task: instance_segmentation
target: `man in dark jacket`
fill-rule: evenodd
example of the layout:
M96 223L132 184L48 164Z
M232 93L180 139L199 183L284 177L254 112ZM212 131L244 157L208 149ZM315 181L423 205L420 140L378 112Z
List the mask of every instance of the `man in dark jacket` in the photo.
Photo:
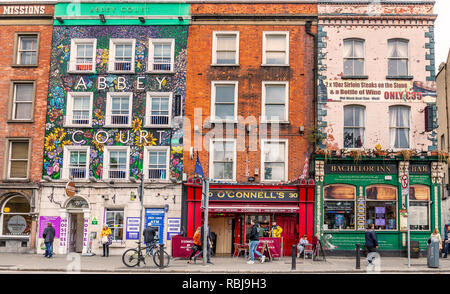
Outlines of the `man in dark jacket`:
M250 264L254 264L254 254L256 253L261 259L261 263L265 262L265 257L261 253L257 251L257 247L259 243L259 231L260 229L258 224L252 219L251 218L251 223L252 227L249 238L250 242L249 247L250 256L250 260L246 263Z
M46 247L45 256L44 254L45 257L50 258L53 256L53 243L55 235L55 229L53 228L51 223L49 221L47 228L44 229L43 234L44 242Z
M378 243L377 236L374 230L374 224L370 224L368 229L365 234L365 245L369 253L368 252L367 261L371 264L373 263L372 262L375 257L378 247Z
M211 244L212 246L211 238L212 240L211 235L210 228L208 225L207 234L207 263L212 264L211 260ZM201 225L201 247L197 254L194 257L194 262L196 262L196 260L199 256L203 254L204 238L204 225Z
M144 229L143 234L144 238L144 242L146 246L146 253L148 254L150 250L150 254L153 255L153 248L151 248L152 244L153 240L154 242L155 233L156 235L155 230L152 226L152 222L148 223L148 227Z

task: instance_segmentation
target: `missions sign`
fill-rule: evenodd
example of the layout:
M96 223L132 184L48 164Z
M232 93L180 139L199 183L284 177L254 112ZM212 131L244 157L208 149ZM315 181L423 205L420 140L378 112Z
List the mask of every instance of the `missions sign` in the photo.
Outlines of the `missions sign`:
M286 201L299 201L299 192L296 190L260 190L238 189L215 190L211 189L209 195L209 200L230 201L256 201L265 202L269 201L273 202Z

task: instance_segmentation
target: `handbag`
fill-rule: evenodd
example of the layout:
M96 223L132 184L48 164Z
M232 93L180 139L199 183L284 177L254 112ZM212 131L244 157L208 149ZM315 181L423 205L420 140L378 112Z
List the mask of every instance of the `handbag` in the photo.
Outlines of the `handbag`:
M108 244L109 243L109 239L107 235L104 235L102 238L102 244Z

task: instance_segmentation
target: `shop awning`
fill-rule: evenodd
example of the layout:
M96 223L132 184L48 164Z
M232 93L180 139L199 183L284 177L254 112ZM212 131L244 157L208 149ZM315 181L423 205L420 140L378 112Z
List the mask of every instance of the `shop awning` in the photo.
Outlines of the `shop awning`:
M224 205L210 204L209 208L209 212L233 212L244 213L248 212L253 213L299 213L299 207L294 205L273 206L261 205Z

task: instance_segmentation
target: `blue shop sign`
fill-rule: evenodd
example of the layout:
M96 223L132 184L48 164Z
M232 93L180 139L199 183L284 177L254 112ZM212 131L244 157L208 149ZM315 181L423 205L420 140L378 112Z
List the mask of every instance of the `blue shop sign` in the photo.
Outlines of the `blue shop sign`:
M148 208L146 209L145 210L145 227L148 227L148 223L152 222L152 227L156 229L156 234L155 238L159 236L159 243L163 245L164 237L163 235L164 231L164 218L165 212L164 208Z

